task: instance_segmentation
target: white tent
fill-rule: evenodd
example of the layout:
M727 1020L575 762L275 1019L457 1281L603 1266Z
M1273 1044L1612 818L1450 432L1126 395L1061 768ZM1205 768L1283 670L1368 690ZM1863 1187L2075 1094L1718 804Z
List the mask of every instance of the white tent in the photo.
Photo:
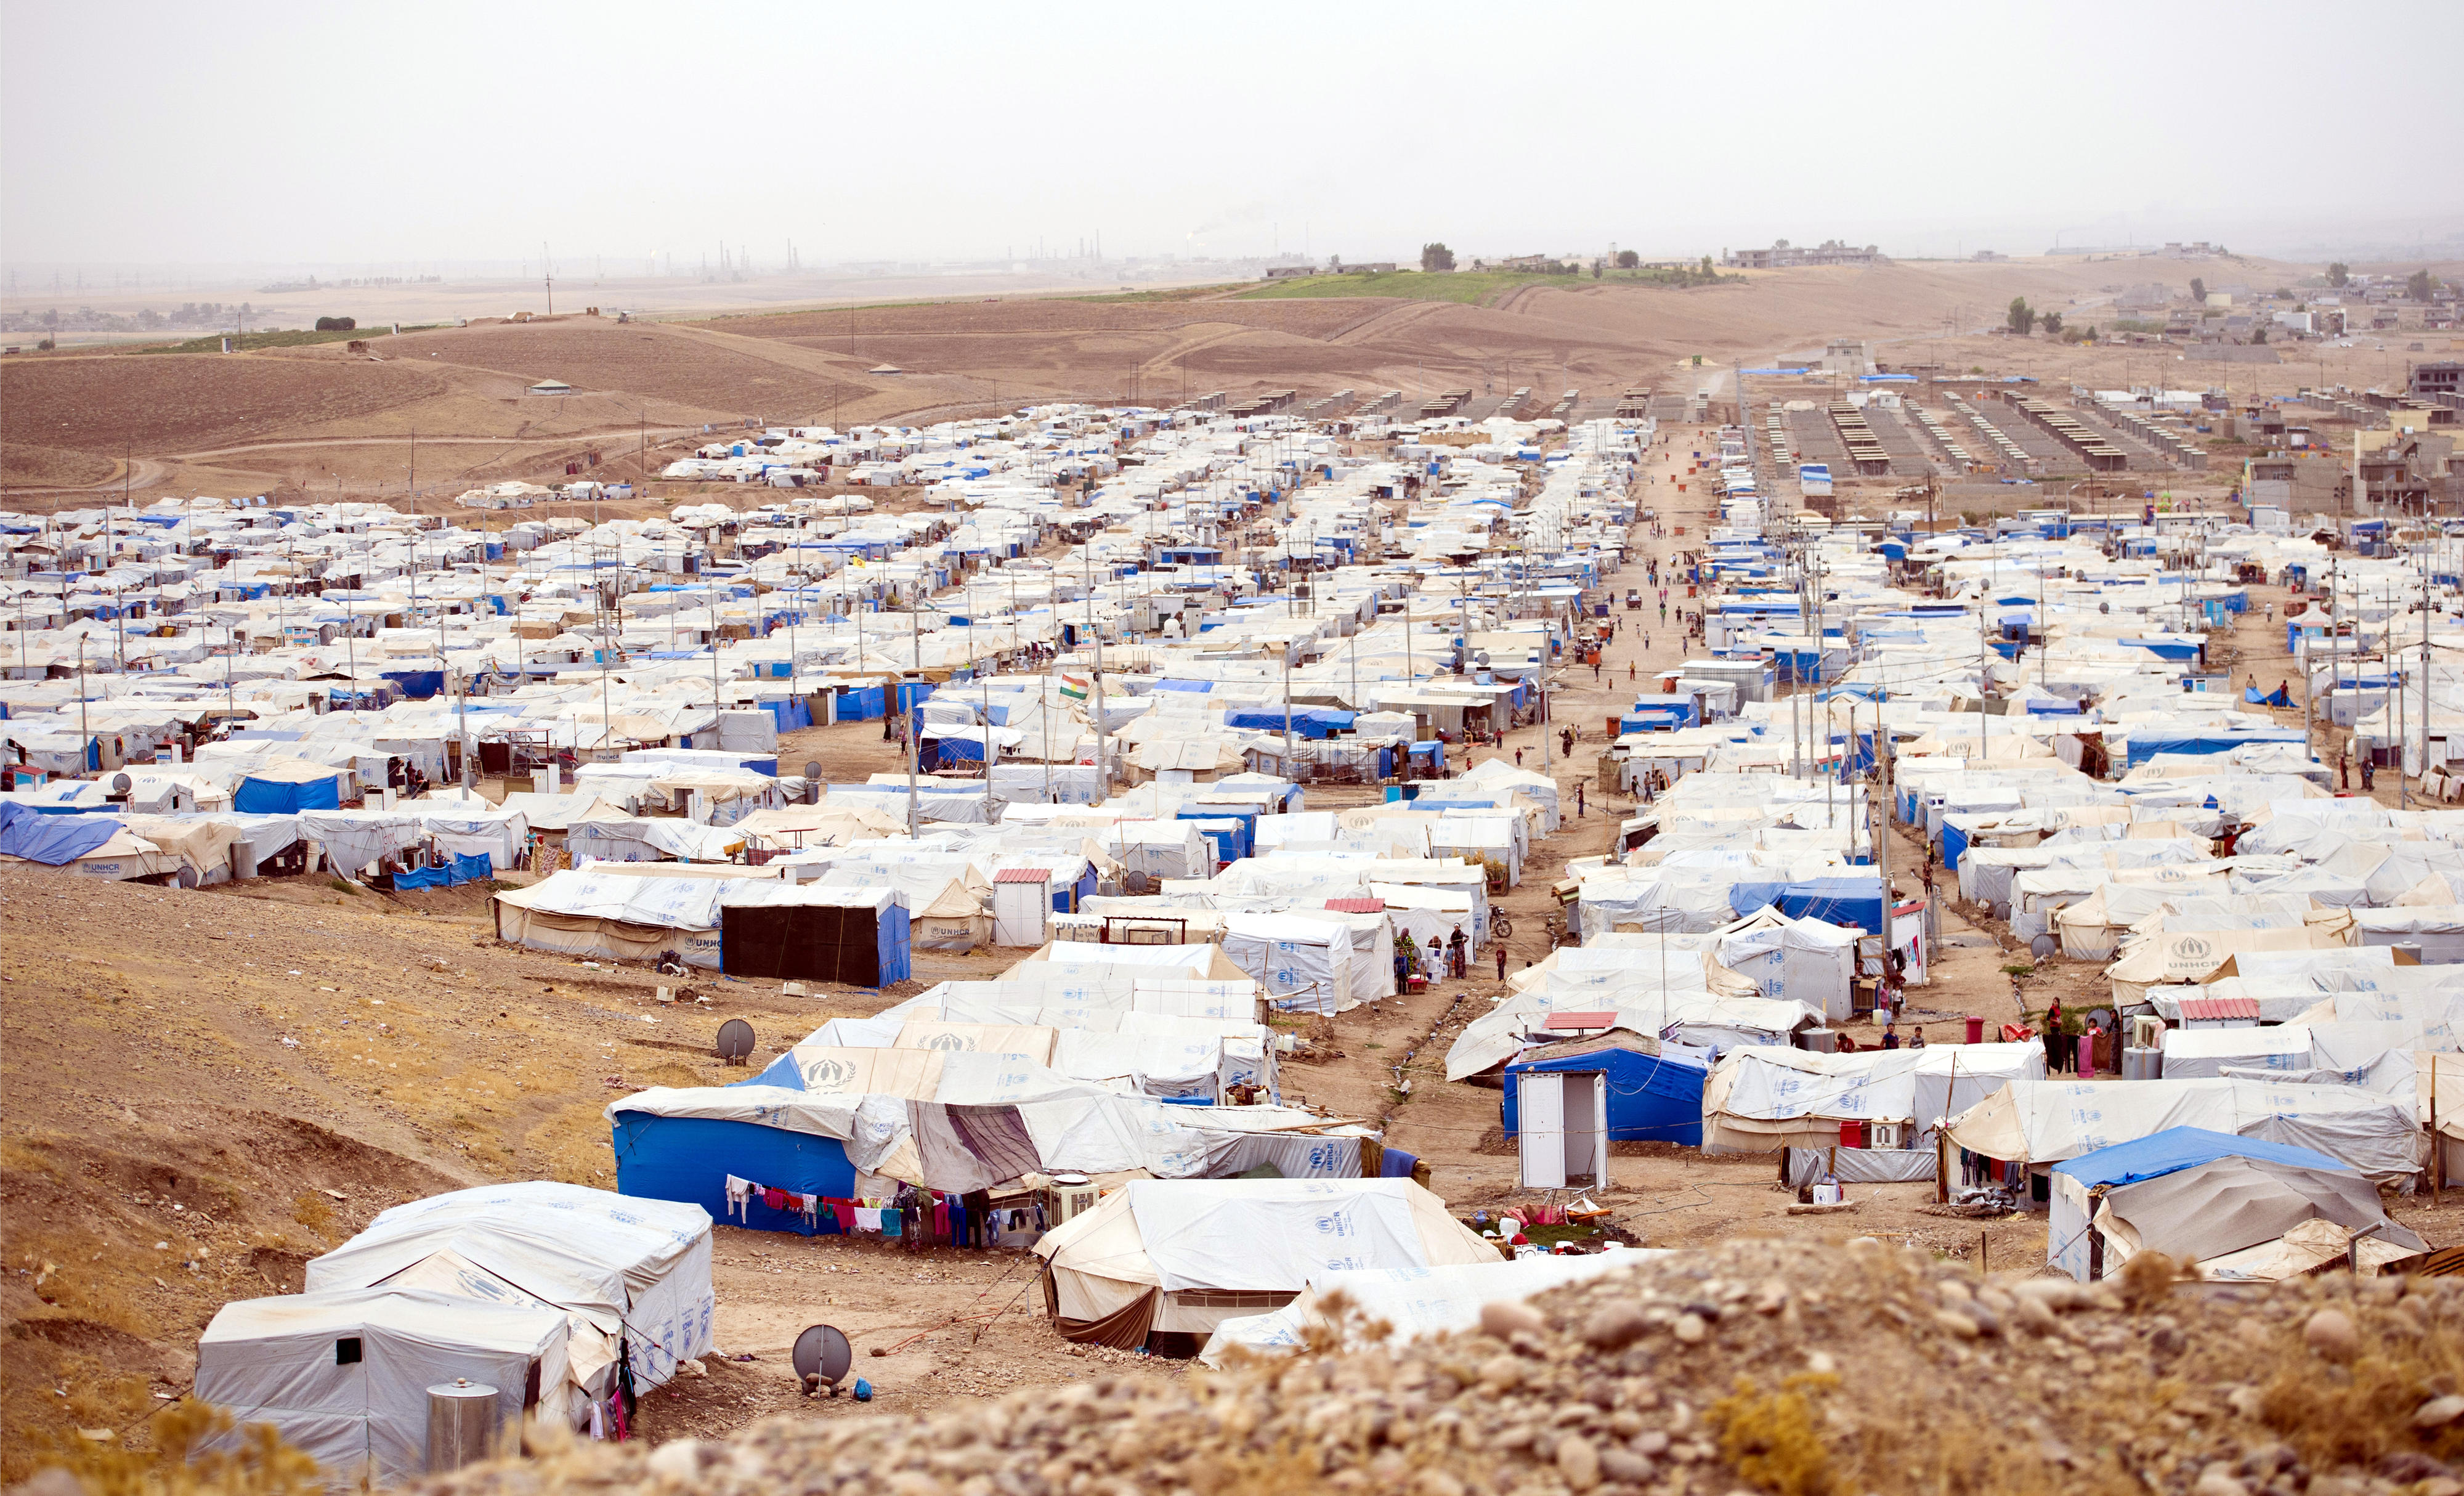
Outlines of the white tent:
M1764 997L1794 1001L1825 1020L1846 1022L1853 1017L1853 981L1859 931L1812 919L1793 919L1768 906L1721 932L1716 951L1723 965L1752 981Z
M2417 1122L2411 1105L2349 1087L2221 1078L2183 1080L2097 1081L2014 1080L1953 1118L1946 1131L1954 1145L1990 1158L2023 1162L2038 1168L2183 1125L2315 1149L2351 1165L2378 1182L2410 1190L2419 1169Z
M1222 1320L1199 1355L1204 1364L1220 1367L1232 1345L1264 1350L1300 1347L1309 1327L1328 1326L1322 1305L1331 1295L1341 1293L1357 1314L1343 1323L1355 1327L1381 1320L1403 1341L1476 1327L1485 1305L1515 1302L1566 1284L1580 1282L1667 1253L1661 1250L1643 1249L1570 1255L1545 1254L1489 1262L1427 1267L1337 1270L1313 1279L1303 1295L1280 1310Z
M1742 1048L1723 1056L1705 1086L1703 1145L1705 1152L1768 1152L1784 1146L1817 1147L1837 1142L1841 1120L1901 1124L1905 1147L1920 1146L1944 1117L1964 1111L2013 1083L2042 1078L2044 1058L2041 1044L1954 1045L1828 1054L1784 1046Z
M711 1273L711 1218L700 1205L636 1198L553 1181L524 1181L458 1191L388 1208L345 1244L306 1264L305 1287L310 1294L385 1286L438 1288L466 1300L541 1304L564 1310L572 1320L568 1351L572 1381L595 1392L605 1393L601 1373L612 1366L620 1343L627 1347L635 1386L644 1391L671 1380L679 1362L710 1349L715 1301Z
M193 1395L231 1413L237 1425L209 1446L236 1449L250 1425L268 1424L289 1443L312 1457L337 1487L407 1484L428 1472L429 1387L461 1378L495 1389L496 1426L508 1436L518 1429L527 1408L543 1423L570 1426L586 1404L568 1381L568 1317L560 1309L533 1302L492 1302L422 1289L387 1287L233 1301L217 1311L199 1341Z
M1244 913L1226 916L1221 950L1234 965L1261 983L1269 999L1280 1009L1331 1015L1351 1009L1366 997L1381 996L1385 987L1375 987L1366 995L1354 991L1352 932L1345 924L1287 914Z
M1065 1337L1133 1348L1157 1331L1208 1334L1224 1319L1266 1308L1338 1268L1420 1268L1498 1261L1495 1246L1448 1216L1443 1200L1408 1178L1131 1180L1089 1210L1045 1234L1032 1249L1046 1262L1047 1302Z

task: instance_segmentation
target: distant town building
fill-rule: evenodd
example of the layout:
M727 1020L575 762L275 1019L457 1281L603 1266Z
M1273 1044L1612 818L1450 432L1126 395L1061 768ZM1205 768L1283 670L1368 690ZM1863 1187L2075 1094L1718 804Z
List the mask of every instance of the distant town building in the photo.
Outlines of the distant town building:
M2416 396L2452 395L2464 396L2464 362L2439 361L2413 364L2409 383L2409 392Z
M1277 265L1265 267L1263 276L1268 280L1293 279L1314 275L1318 273L1313 265L1303 264L1299 265Z
M1837 240L1827 240L1816 246L1795 246L1785 240L1777 240L1771 248L1724 252L1723 264L1733 268L1767 269L1829 265L1870 265L1884 260L1877 246L1853 247Z
M1974 261L1987 263L2005 262L2010 258L2007 254L1990 250L1980 250L1972 255Z

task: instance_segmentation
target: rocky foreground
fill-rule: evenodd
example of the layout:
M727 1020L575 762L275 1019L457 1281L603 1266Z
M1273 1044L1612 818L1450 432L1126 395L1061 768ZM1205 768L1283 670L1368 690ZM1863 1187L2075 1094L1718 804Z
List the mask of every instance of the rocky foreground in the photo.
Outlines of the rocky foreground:
M2464 1496L2451 1462L2464 1462L2464 1281L2329 1277L2277 1289L2180 1284L2161 1259L2140 1258L2124 1279L2089 1287L2052 1278L1982 1278L1959 1265L1866 1241L1842 1247L1754 1241L1659 1258L1524 1305L1491 1306L1481 1330L1391 1348L1356 1318L1321 1347L1172 1381L1111 1378L1028 1392L940 1418L773 1419L726 1441L561 1447L429 1482L425 1496L536 1496L551 1492L705 1492L716 1496L1143 1496L1349 1491L1469 1496L1482 1492L1865 1494L2158 1491L2194 1496Z
M2276 1289L2178 1284L2161 1259L2138 1261L2128 1278L2089 1287L2050 1278L1996 1278L1867 1241L1837 1247L1759 1241L1656 1259L1521 1306L1492 1306L1481 1331L1385 1348L1374 1324L1350 1326L1353 1346L1263 1359L1175 1383L1111 1380L1015 1395L976 1411L929 1419L772 1419L725 1441L576 1447L431 1482L432 1496L608 1490L694 1491L722 1496L817 1496L825 1492L1030 1496L1353 1490L1458 1496L1505 1491L1774 1493L2122 1491L2464 1496L2450 1462L2464 1460L2464 1281L2331 1277Z

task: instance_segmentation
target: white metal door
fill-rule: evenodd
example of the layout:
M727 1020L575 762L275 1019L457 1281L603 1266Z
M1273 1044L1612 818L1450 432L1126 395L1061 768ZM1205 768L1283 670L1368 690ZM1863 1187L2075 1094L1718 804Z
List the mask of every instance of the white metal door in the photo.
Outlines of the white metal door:
M1520 1183L1526 1189L1562 1189L1566 1183L1566 1153L1564 1076L1556 1073L1527 1072L1518 1077Z
M1579 1177L1590 1179L1594 1188L1598 1188L1606 1155L1604 1072L1566 1074L1561 1098L1563 1138L1561 1178L1569 1180Z
M1593 1072L1590 1077L1592 1084L1593 1160L1594 1189L1604 1190L1609 1187L1609 1125L1606 1119L1607 1086L1605 1072Z

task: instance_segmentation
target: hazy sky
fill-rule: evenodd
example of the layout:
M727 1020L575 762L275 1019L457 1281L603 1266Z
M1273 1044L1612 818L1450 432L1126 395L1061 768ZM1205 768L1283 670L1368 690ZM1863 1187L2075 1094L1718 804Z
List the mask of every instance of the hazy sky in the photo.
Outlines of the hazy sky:
M430 263L605 256L608 273L671 253L679 268L739 242L773 268L792 237L805 260L1018 256L1101 233L1107 254L1409 256L1432 237L1469 254L1630 247L1657 256L1835 236L1905 254L2205 236L2236 247L2455 236L2464 225L2464 91L2453 86L2464 4L1764 4L852 5L737 3L115 4L0 0L0 255L12 264Z

